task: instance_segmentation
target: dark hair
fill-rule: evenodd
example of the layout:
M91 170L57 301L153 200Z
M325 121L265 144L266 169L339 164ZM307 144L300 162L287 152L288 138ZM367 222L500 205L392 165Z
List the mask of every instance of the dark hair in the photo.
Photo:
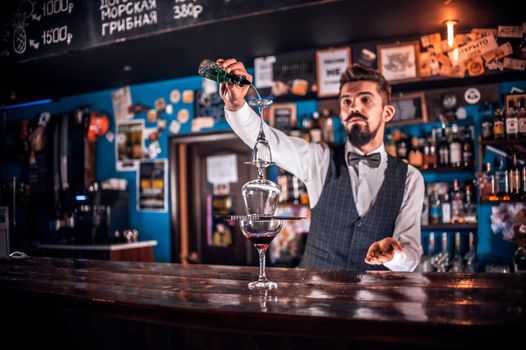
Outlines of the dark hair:
M378 91L385 99L384 104L391 104L391 87L390 85L381 73L377 70L366 68L358 64L351 64L342 75L340 79L340 94L342 88L344 84L349 82L364 81L371 81L376 83Z

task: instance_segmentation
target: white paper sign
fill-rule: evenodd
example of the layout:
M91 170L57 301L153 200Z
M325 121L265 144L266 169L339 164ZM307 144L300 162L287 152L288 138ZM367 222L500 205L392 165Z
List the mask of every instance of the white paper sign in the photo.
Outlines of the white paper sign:
M318 92L318 97L333 96L337 96L339 92L340 82L340 78L350 63L350 48L343 48L339 49L318 51L316 54L317 58L317 78L319 87Z
M481 38L475 41L466 44L447 53L451 61L455 65L464 62L470 59L475 58L498 48L497 41L493 35L489 35Z
M268 88L272 87L274 83L273 78L273 65L276 60L276 56L268 56L266 57L262 57L254 59L255 81L255 86L258 88Z
M131 119L134 115L127 110L132 104L131 94L129 86L127 86L112 92L112 100L115 122L117 124L123 121Z
M207 168L207 179L209 183L216 184L238 182L237 158L235 154L229 154L227 155L210 156L206 158Z

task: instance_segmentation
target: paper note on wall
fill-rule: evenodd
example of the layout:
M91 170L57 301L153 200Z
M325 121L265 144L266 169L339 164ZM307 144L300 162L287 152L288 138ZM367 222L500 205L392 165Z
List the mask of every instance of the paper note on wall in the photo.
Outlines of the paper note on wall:
M206 161L207 167L207 181L213 184L222 183L234 183L238 181L237 158L235 154L230 154L226 155L222 155L212 156L207 157Z

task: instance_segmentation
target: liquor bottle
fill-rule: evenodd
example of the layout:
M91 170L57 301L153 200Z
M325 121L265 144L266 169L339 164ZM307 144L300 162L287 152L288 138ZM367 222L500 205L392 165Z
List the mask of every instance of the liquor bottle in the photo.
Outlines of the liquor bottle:
M433 272L434 268L432 262L435 256L435 234L434 232L430 232L429 236L429 240L428 244L427 253L421 260L418 270L420 272Z
M464 223L464 206L463 195L460 189L459 182L456 178L453 183L453 190L451 196L451 223Z
M520 105L518 117L518 122L519 136L522 137L526 137L526 101L524 97L520 99L519 105Z
M509 183L508 172L506 166L505 158L503 156L499 156L498 161L496 157L495 159L497 162L495 168L495 175L497 187L497 196L499 200L509 200Z
M485 166L485 172L481 175L480 184L480 195L481 199L485 200L494 201L498 200L497 193L497 189L495 176L491 169L491 165L488 161Z
M462 145L462 165L465 167L472 167L474 163L474 146L473 141L469 128L466 128L464 134Z
M510 100L508 104L508 108L506 114L506 133L507 137L511 139L515 139L518 138L518 114L516 110L514 105L513 100Z
M453 124L452 127L452 131L449 157L450 155L450 165L453 167L458 167L461 165L462 161L462 146L459 135L458 131L458 127L457 124Z
M393 135L390 133L386 135L385 147L385 151L390 155L394 157L396 157L397 156L396 145L393 139Z
M442 211L440 198L436 190L434 189L433 189L429 198L430 216L430 223L433 224L437 224L441 222L442 215Z
M450 258L450 256L448 246L448 237L447 232L443 232L442 235L442 249L440 254L439 255L439 262L437 265L437 272L447 272L449 268Z
M462 262L461 249L461 239L460 232L455 232L454 257L452 267L450 271L455 272L462 272L463 270Z
M498 107L495 112L493 124L493 133L494 137L496 140L505 138L505 125L504 116L502 110Z
M333 144L335 140L334 139L334 127L333 120L331 117L333 114L329 108L323 108L321 112L321 117L320 115L319 121L322 132L322 140L327 143L329 144Z
M251 83L244 75L240 76L232 73L228 73L221 67L215 62L207 59L205 59L199 64L198 74L204 77L219 83L228 83L235 84L240 86L251 85Z
M441 205L442 217L441 222L446 224L451 223L451 205L449 196L446 192L442 197Z
M400 138L397 143L397 157L401 159L407 161L409 150L408 142L407 137L405 133L400 133Z
M414 135L411 139L411 149L409 153L408 161L409 163L417 168L422 168L424 159L423 158L423 154L421 144L421 142L419 138L415 136Z
M469 232L469 249L465 256L464 255L465 265L465 271L468 272L476 272L477 269L476 264L476 254L475 245L474 234L473 232Z
M521 199L525 201L526 201L526 165L524 165L521 172L522 174L522 194Z
M437 162L436 145L434 137L434 132L431 137L428 137L427 141L424 147L424 163L423 168L426 169L433 169L437 167Z
M512 162L512 166L508 173L509 181L508 179L509 185L509 191L510 199L520 199L521 191L521 176L517 161L517 154L514 152L512 156L513 161Z
M493 120L491 108L491 106L487 100L484 104L482 112L482 119L483 117L481 134L482 138L486 140L493 139Z
M311 142L318 143L322 142L322 131L319 120L320 116L319 112L315 111L312 115L312 123L311 127L309 131L311 140Z
M421 219L421 226L425 226L429 225L429 215L430 217L429 208L429 198L427 194L428 193L424 193L423 210L422 208Z
M464 222L467 223L476 223L477 221L477 207L475 203L474 202L474 198L471 185L470 184L466 184L465 191L465 199L464 218Z
M439 158L439 166L443 167L447 167L449 164L450 155L449 152L449 143L448 145L446 130L445 125L443 125L441 131L441 135L438 148Z

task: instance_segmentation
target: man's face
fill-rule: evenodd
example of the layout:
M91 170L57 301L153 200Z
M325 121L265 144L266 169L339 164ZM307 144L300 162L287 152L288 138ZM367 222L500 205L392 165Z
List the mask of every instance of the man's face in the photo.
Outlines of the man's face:
M358 81L356 82L349 82L343 85L339 96L340 116L341 120L346 130L350 142L354 146L359 148L377 137L383 139L384 124L394 116L394 108L389 105L384 105L381 94L379 93L375 82L367 81Z

